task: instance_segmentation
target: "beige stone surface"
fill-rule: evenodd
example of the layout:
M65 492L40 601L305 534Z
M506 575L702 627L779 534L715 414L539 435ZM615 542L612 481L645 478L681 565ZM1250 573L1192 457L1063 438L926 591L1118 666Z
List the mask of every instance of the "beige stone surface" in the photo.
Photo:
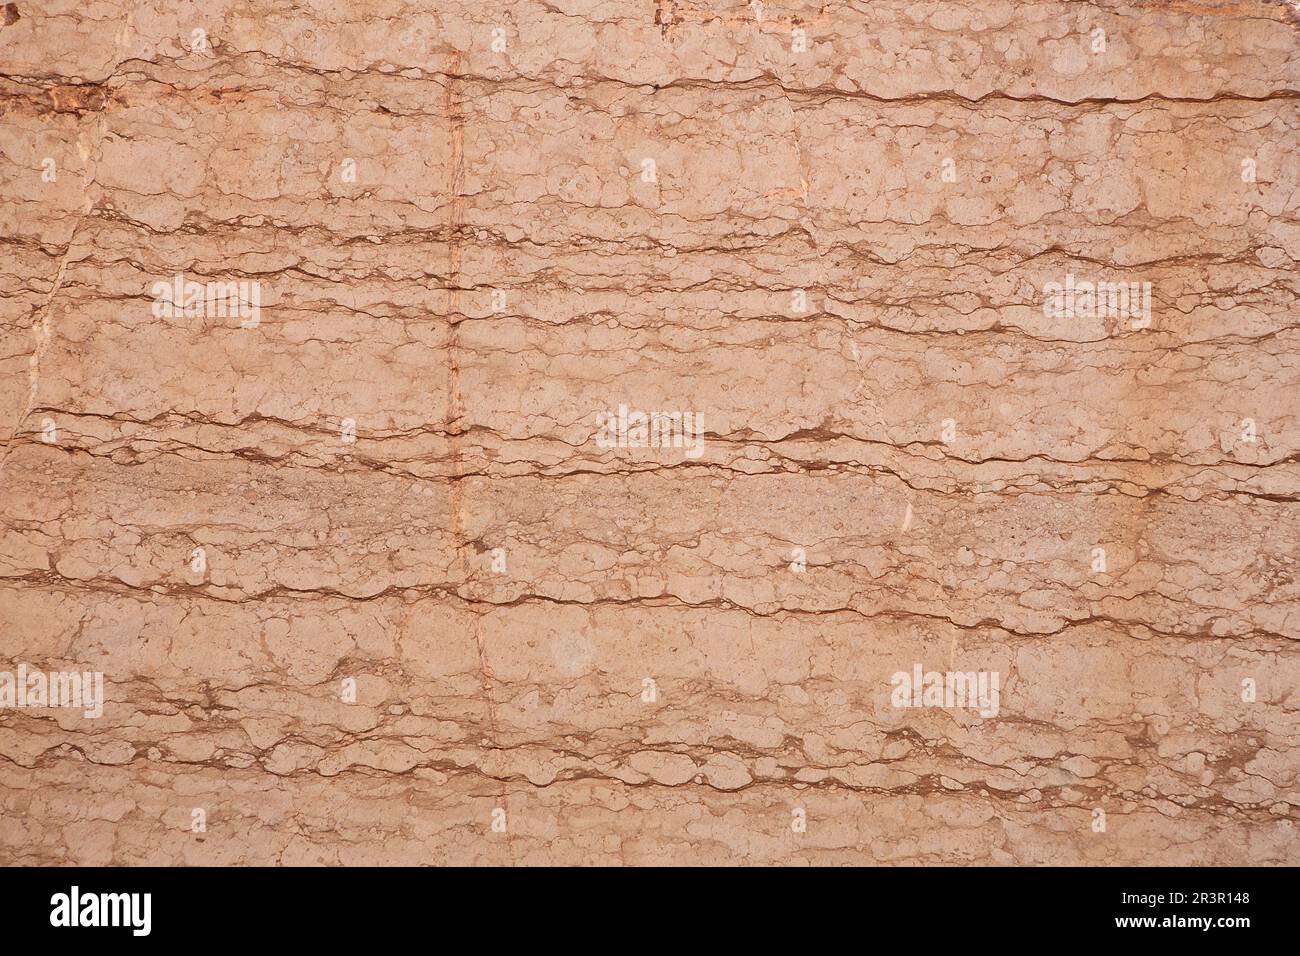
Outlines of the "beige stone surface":
M0 18L0 671L102 672L103 711L17 704L0 708L0 864L1300 864L1300 8L1289 2L714 2L675 0L17 1ZM701 445L607 448L600 416L620 408L699 415ZM898 707L894 675L925 671L997 675L996 714L951 702ZM164 314L154 285L177 276L201 283L257 283L258 313ZM1149 320L1113 309L1052 310L1050 288L1071 281L1150 283Z

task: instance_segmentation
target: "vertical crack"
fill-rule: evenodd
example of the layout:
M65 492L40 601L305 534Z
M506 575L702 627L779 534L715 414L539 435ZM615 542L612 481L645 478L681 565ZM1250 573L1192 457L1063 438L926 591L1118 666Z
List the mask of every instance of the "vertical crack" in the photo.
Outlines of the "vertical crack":
M465 112L459 85L464 55L456 53L446 74L443 106L448 119L450 154L448 172L448 237L445 312L449 326L447 345L448 351L447 418L445 429L450 445L452 472L449 504L457 579L465 580L468 572L465 557L464 483L458 480L463 470L463 449L460 436L464 411L458 358L460 301L459 280L463 256L461 232L465 215L464 181L465 177L464 142ZM498 748L500 743L499 725L493 690L495 679L486 655L480 616L476 614L472 618L473 635L478 659L482 692L487 709L492 748ZM501 805L506 813L505 841L512 862L516 861L511 835L507 785L501 781Z

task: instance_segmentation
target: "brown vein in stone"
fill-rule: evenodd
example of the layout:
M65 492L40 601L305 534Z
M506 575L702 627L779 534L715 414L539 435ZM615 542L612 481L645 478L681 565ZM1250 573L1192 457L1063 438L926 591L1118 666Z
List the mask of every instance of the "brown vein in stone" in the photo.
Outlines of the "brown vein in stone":
M444 107L448 120L450 151L448 171L448 226L446 307L444 313L448 321L448 339L449 373L447 389L447 423L454 474L462 468L462 449L459 428L464 411L457 352L459 343L458 324L450 319L460 313L460 289L457 281L462 265L462 229L465 211L464 184L464 141L465 113L456 78L462 68L461 55L456 54L444 86ZM493 749L499 745L500 736L496 707L492 692L495 679L487 659L480 620L476 615L472 624L481 677L482 690L487 709ZM459 574L466 575L463 545L465 541L463 482L451 482L450 509L456 568ZM510 833L508 795L503 786L500 801L507 814L505 840L513 862L514 852Z

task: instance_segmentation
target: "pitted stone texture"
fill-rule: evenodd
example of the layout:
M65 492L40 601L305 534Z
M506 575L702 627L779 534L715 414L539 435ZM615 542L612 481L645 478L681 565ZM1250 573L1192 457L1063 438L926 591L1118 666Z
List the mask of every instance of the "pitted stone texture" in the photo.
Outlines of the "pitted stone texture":
M626 2L348 3L55 3L0 26L0 172L4 174L0 378L0 669L102 670L108 695L101 718L68 708L0 709L0 864L1300 864L1300 571L1300 279L1300 18L1293 3L763 3ZM1000 675L998 709L895 706L891 677L923 669ZM703 447L608 448L599 417L620 409L700 414ZM260 316L158 314L153 285L174 278L260 285ZM1150 283L1150 313L1064 316L1044 308L1045 289L1070 281Z

